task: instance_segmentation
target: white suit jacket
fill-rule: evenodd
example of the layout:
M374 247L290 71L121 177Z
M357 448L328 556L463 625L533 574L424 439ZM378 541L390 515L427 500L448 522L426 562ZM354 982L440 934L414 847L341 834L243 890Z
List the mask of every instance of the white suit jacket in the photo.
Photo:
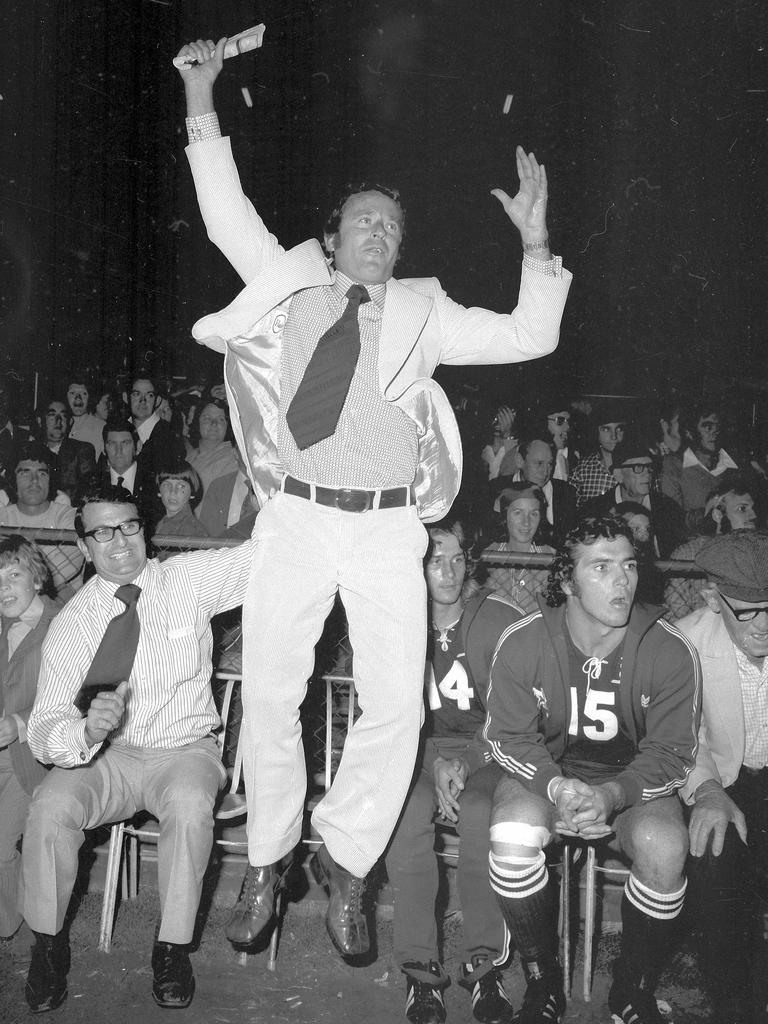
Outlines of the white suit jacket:
M192 327L194 339L225 354L225 377L235 434L250 467L255 493L262 504L283 475L276 448L281 343L291 299L301 289L333 283L334 274L317 240L307 240L287 252L270 233L243 192L227 138L191 144L187 149L202 215L209 234L247 285L226 309L202 318ZM440 518L449 510L461 481L461 444L457 425L446 396L430 378L438 364L507 363L535 358L554 351L571 276L566 270L560 279L523 268L518 307L511 315L464 307L450 300L436 279L388 280L379 350L379 378L383 396L403 409L416 424L419 440L419 467L414 485L420 517L428 521Z
M705 781L713 779L726 788L734 783L743 764L745 752L745 728L743 702L738 667L733 645L721 616L706 606L696 610L675 623L676 628L690 639L698 651L702 668L702 715L699 733L699 743L695 766L681 792L683 799L692 804L696 788Z

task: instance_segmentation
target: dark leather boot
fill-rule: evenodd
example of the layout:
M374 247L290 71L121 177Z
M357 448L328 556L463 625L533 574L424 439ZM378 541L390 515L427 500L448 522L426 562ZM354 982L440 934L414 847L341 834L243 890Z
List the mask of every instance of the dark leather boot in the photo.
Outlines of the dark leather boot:
M323 843L312 859L311 867L317 881L325 885L330 897L326 920L327 931L336 949L344 956L356 956L366 953L370 947L367 923L362 911L362 899L365 891L366 879L355 876L335 862Z
M284 884L284 878L287 868L280 862L265 866L248 866L237 902L226 925L225 932L228 941L238 945L250 945L270 922L274 914L275 896L277 889Z
M53 1010L62 1004L67 995L67 976L70 965L70 949L67 935L63 931L55 935L34 932L35 940L25 988L25 997L32 1013L41 1013Z

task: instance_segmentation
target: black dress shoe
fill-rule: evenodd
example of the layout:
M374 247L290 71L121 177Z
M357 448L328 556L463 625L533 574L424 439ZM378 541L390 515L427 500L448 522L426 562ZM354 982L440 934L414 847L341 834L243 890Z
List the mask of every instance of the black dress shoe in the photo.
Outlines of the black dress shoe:
M225 932L228 941L238 945L250 945L270 922L274 914L275 896L277 890L284 882L286 868L279 862L265 866L248 866L237 902L226 925Z
M414 1024L443 1024L446 1020L446 1010L442 993L442 988L449 984L449 980L445 975L439 963L430 960L430 963L408 962L402 965L401 969L406 975L406 994L405 1013L407 1020Z
M151 963L154 976L152 994L154 1001L162 1008L186 1008L191 1003L195 989L194 976L186 947L181 945L156 941L153 948Z
M70 951L68 939L63 931L54 936L42 933L35 933L35 944L32 951L32 957L25 988L25 997L32 1013L41 1013L53 1010L62 1004L67 995L67 975L70 965Z
M330 896L326 919L327 930L336 949L344 956L356 956L366 953L370 947L367 925L361 906L367 880L355 876L334 861L324 844L319 847L311 862L312 871L317 881L324 884Z

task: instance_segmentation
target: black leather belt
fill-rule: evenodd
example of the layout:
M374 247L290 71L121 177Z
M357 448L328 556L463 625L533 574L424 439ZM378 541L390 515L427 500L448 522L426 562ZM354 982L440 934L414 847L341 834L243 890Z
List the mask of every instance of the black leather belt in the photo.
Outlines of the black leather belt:
M281 488L285 493L303 498L327 506L350 512L364 512L370 510L406 507L414 503L410 486L401 486L396 488L372 490L349 488L334 488L311 484L286 475L282 481Z

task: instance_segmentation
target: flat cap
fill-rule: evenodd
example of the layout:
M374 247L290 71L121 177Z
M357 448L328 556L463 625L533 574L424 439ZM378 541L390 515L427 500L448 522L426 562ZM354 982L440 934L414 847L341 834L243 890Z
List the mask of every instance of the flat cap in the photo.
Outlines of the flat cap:
M768 532L763 530L738 530L712 538L695 556L696 563L718 587L725 596L749 602L768 603Z

